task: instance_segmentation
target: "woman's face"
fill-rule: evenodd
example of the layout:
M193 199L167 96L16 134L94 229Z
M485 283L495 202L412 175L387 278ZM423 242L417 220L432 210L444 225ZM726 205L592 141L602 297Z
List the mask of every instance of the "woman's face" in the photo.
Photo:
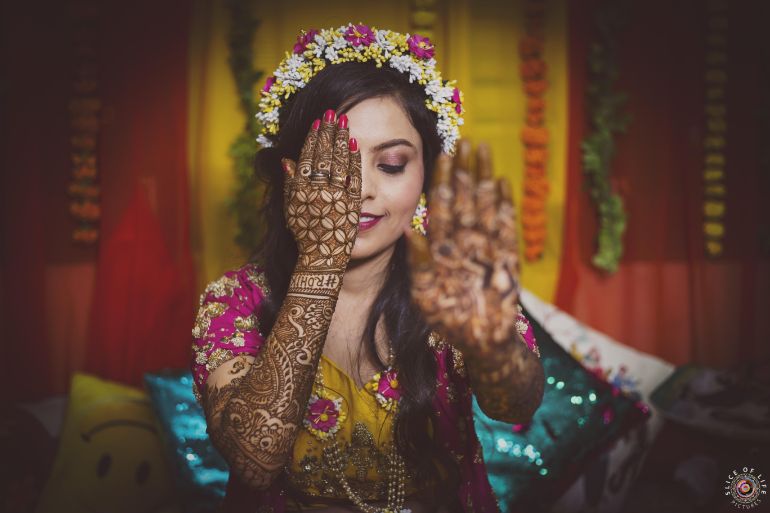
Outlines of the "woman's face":
M346 112L349 122L350 135L358 140L362 161L362 207L358 233L351 256L352 260L368 258L391 248L402 235L404 227L410 226L422 189L424 177L423 150L420 135L410 122L407 115L397 101L389 96L364 100Z

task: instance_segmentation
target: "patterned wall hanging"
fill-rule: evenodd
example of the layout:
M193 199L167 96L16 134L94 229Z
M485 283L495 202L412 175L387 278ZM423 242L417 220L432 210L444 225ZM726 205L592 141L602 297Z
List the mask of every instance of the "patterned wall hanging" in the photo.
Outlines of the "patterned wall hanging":
M260 23L252 14L252 2L245 0L228 0L226 4L230 14L230 27L228 37L229 63L237 90L240 107L245 116L244 128L230 146L228 153L233 160L234 171L236 182L234 194L228 205L229 212L236 218L237 228L235 242L246 254L250 254L256 247L263 231L258 214L264 189L254 172L253 164L258 148L255 141L259 132L259 126L256 118L258 99L255 95L256 84L261 81L263 73L254 69L253 62L253 44L255 33Z
M720 257L723 253L723 241L725 234L724 220L726 209L725 199L726 195L725 178L726 163L727 123L726 89L727 81L727 31L728 19L727 0L709 0L707 6L706 73L705 71L706 93L705 113L706 127L704 141L704 165L703 178L704 182L703 225L705 248L706 255L710 257Z
M99 88L97 68L96 33L97 9L95 4L87 2L75 2L70 5L73 30L74 54L74 71L72 81L72 91L68 105L70 128L70 153L72 169L72 180L67 188L70 197L69 210L77 223L72 234L73 241L91 246L97 241L99 234L98 226L101 214L100 197L100 188L97 181L97 144L100 127L100 115L102 103L98 93Z
M590 196L596 208L599 219L598 248L592 259L592 264L598 268L609 273L616 273L623 250L623 236L626 225L626 215L622 197L613 191L610 181L611 162L615 152L614 134L624 132L630 120L630 116L621 110L626 101L626 95L613 90L613 85L619 74L616 36L625 27L631 6L628 0L613 1L605 0L598 6L595 16L598 38L590 47L588 59L587 111L591 129L582 143L582 164Z
M543 54L544 46L544 30L545 4L543 0L526 0L524 4L524 31L519 43L520 65L520 73L526 97L526 108L525 125L521 133L521 140L524 145L525 171L521 212L525 258L529 261L539 260L543 256L547 232L546 203L549 191L549 184L546 172L548 153L549 132L545 125L545 94L548 88L547 69Z

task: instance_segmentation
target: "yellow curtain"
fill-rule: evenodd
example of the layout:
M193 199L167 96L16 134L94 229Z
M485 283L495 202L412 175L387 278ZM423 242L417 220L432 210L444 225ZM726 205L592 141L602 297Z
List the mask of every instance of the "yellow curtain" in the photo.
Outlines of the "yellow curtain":
M518 68L518 41L522 31L522 0L507 4L490 0L447 0L443 2L410 2L405 0L379 3L342 0L320 3L303 0L289 3L254 2L254 14L261 22L255 37L255 67L269 75L286 52L290 50L300 29L338 26L353 21L408 33L417 10L436 12L432 37L437 49L438 66L446 78L456 78L465 95L466 123L461 133L474 141L487 140L493 149L496 174L508 176L514 187L514 199L520 200L523 175L523 147L518 135L524 124L524 94ZM243 126L243 115L238 109L235 87L227 62L228 14L222 2L195 0L190 60L190 164L193 213L192 217L193 251L198 271L199 288L228 268L237 265L245 258L234 244L235 224L224 207L234 187L232 164L227 155L228 146ZM567 102L567 57L566 2L552 0L547 2L546 55L550 85L547 97L546 122L551 134L548 170L551 188L548 204L548 238L544 258L536 263L522 263L523 284L546 301L553 301L561 258L566 168Z

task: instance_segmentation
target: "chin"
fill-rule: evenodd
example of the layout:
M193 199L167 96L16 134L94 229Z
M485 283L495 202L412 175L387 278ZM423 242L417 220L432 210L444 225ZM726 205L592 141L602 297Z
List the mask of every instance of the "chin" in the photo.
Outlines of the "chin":
M350 260L364 260L373 257L382 253L382 252L395 247L396 240L394 240L389 243L386 241L376 241L367 240L364 238L357 238L354 245L351 255Z

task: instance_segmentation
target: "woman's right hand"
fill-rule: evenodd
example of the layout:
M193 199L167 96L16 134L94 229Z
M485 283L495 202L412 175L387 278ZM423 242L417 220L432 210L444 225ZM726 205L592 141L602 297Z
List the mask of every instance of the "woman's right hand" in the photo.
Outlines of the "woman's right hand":
M284 213L288 228L292 231L297 243L299 255L296 270L302 272L343 274L347 266L357 234L361 205L361 157L355 139L350 139L345 114L335 123L335 111L327 110L322 123L316 119L306 138L298 164L287 158L282 159L286 177L284 189Z

